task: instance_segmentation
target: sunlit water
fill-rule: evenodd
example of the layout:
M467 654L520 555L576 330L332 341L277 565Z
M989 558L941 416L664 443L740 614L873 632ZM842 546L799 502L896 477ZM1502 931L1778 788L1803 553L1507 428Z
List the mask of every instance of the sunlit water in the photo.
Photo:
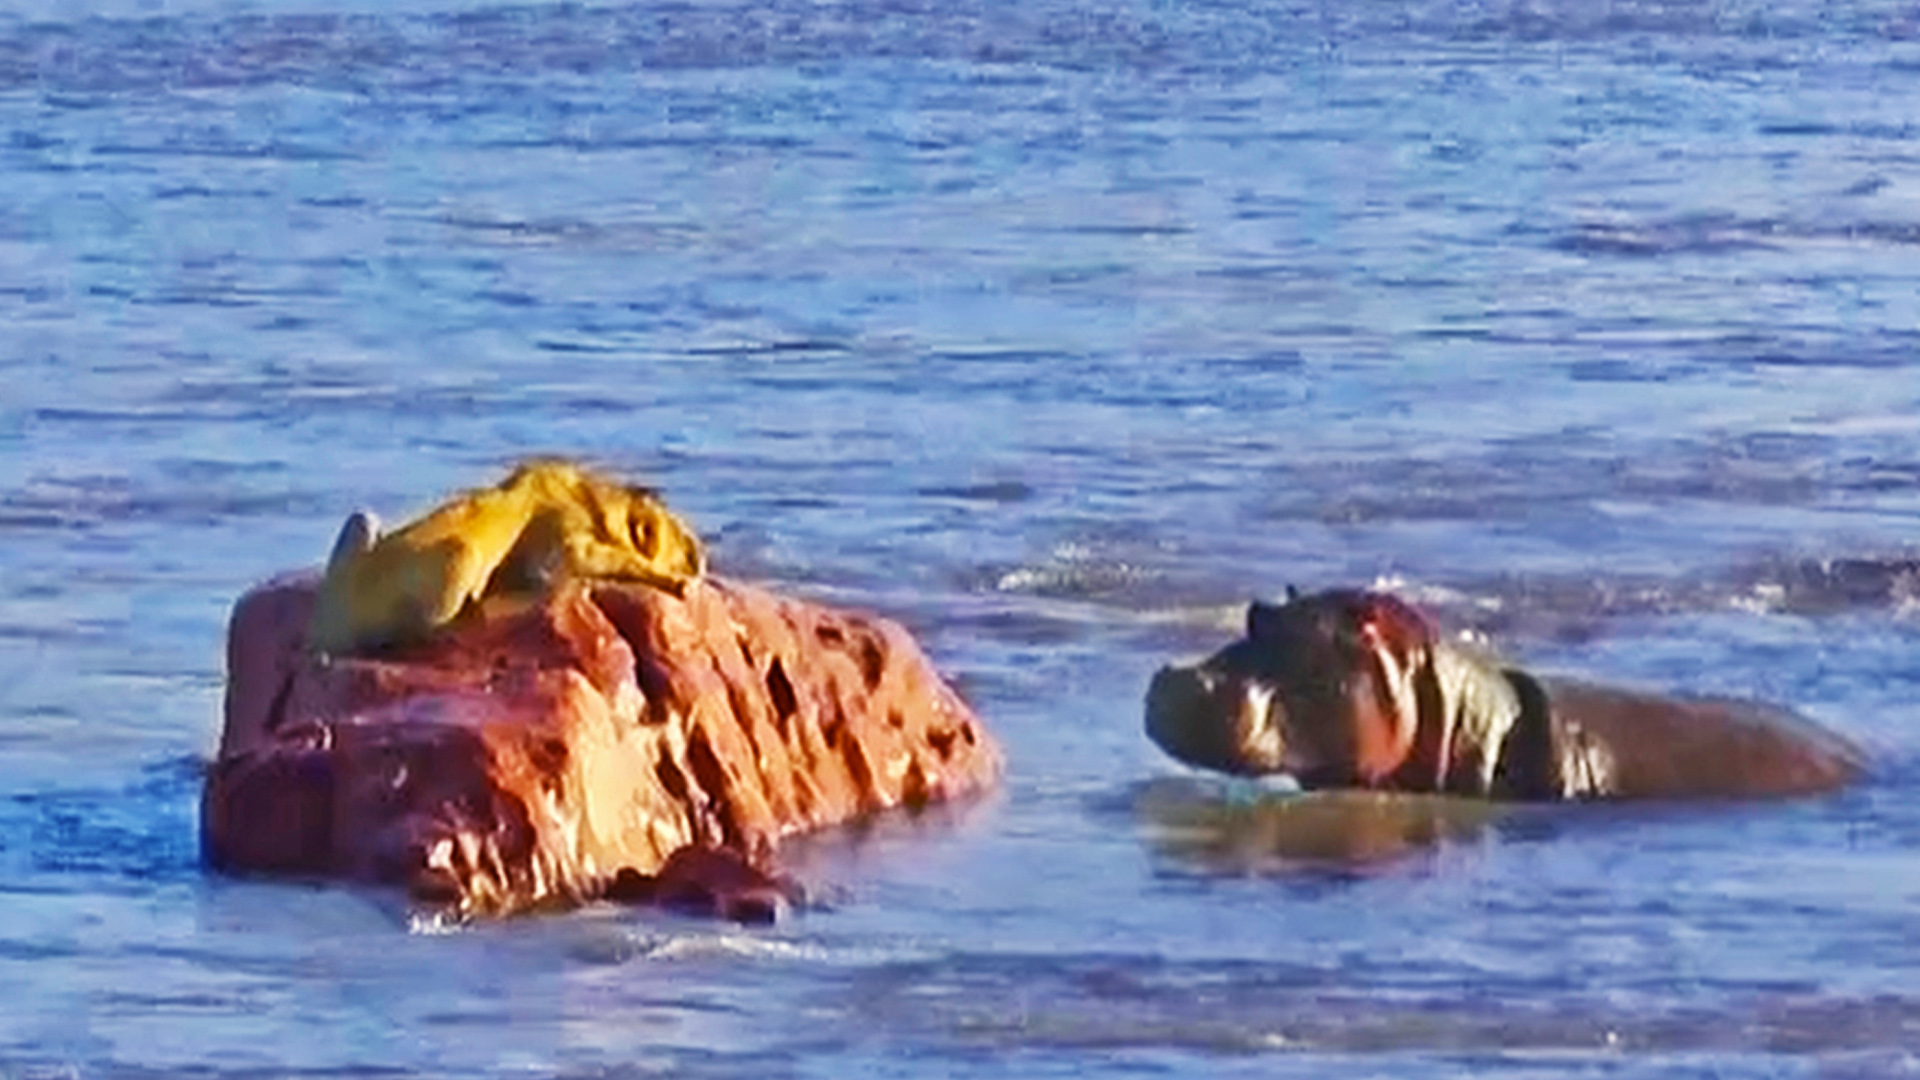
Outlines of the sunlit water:
M0 20L0 1076L1566 1075L1920 1075L1920 575L1907 570L1920 536L1920 9L1909 3L1033 3L793 0L600 6L40 1ZM249 583L319 558L356 505L396 518L535 451L575 452L654 482L712 538L719 570L905 620L1008 744L1011 774L992 799L798 845L789 862L830 904L763 931L609 909L433 933L389 895L207 877L196 863L197 773L217 734L225 612ZM1792 705L1871 747L1875 778L1840 797L1779 806L1504 813L1422 804L1387 809L1355 852L1276 850L1270 817L1285 796L1185 779L1138 734L1142 691L1157 663L1222 642L1251 594L1384 579L1532 663L1631 684L1758 696Z

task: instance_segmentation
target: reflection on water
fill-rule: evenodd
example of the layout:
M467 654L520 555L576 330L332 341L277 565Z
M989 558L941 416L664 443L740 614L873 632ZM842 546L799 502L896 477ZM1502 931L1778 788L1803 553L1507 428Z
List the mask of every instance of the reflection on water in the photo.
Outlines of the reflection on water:
M1139 785L1132 793L1133 807L1156 853L1215 874L1280 874L1305 870L1358 872L1451 842L1469 841L1484 834L1490 825L1517 814L1540 813L1539 808L1513 807L1487 801L1438 796L1354 791L1303 792L1278 790L1238 780L1178 776L1154 778Z

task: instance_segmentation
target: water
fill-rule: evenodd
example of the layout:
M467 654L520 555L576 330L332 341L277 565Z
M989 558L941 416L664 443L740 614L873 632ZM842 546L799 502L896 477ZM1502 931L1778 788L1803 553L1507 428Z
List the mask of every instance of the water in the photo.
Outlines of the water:
M1901 2L1089 4L862 0L588 6L105 0L8 4L0 18L0 980L0 1077L1127 1075L1880 1076L1920 1074L1920 673L1913 559L1920 506L1920 9ZM767 931L606 909L435 933L377 892L206 877L196 863L197 774L216 737L226 608L249 583L322 557L343 515L362 504L394 519L533 451L570 451L650 480L711 537L720 571L903 619L1009 745L1012 772L992 799L799 844L788 859L832 903ZM1139 735L1141 695L1156 664L1218 645L1251 594L1386 580L1536 665L1637 685L1753 695L1791 704L1873 748L1874 779L1836 798L1787 805L1495 815L1414 805L1386 816L1364 862L1273 848L1267 795L1185 779Z

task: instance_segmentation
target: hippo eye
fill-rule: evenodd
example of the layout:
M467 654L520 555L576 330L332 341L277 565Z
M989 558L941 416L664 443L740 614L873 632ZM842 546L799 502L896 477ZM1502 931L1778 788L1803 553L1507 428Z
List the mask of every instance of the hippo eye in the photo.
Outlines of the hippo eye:
M1416 647L1429 642L1432 636L1431 624L1418 611L1395 597L1384 595L1373 595L1368 601L1357 621L1359 631L1365 639L1389 644L1397 648Z
M1388 621L1378 611L1367 614L1358 622L1358 632L1362 639L1377 639L1386 635L1388 628Z
M1362 619L1357 627L1357 642L1364 649L1370 652L1376 649L1385 648L1396 651L1405 644L1406 626L1379 612Z

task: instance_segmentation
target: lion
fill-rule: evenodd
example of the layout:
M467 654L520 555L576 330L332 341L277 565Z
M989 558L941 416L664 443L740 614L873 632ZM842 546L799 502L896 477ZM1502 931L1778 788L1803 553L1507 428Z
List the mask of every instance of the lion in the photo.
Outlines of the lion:
M360 510L348 517L330 555L308 630L308 648L319 653L346 654L415 642L430 635L486 596L501 594L538 594L568 580L601 579L637 582L679 595L705 572L705 553L696 533L667 510L653 490L618 483L564 460L546 459L520 464L499 486L466 492L418 519L382 536L373 514Z

